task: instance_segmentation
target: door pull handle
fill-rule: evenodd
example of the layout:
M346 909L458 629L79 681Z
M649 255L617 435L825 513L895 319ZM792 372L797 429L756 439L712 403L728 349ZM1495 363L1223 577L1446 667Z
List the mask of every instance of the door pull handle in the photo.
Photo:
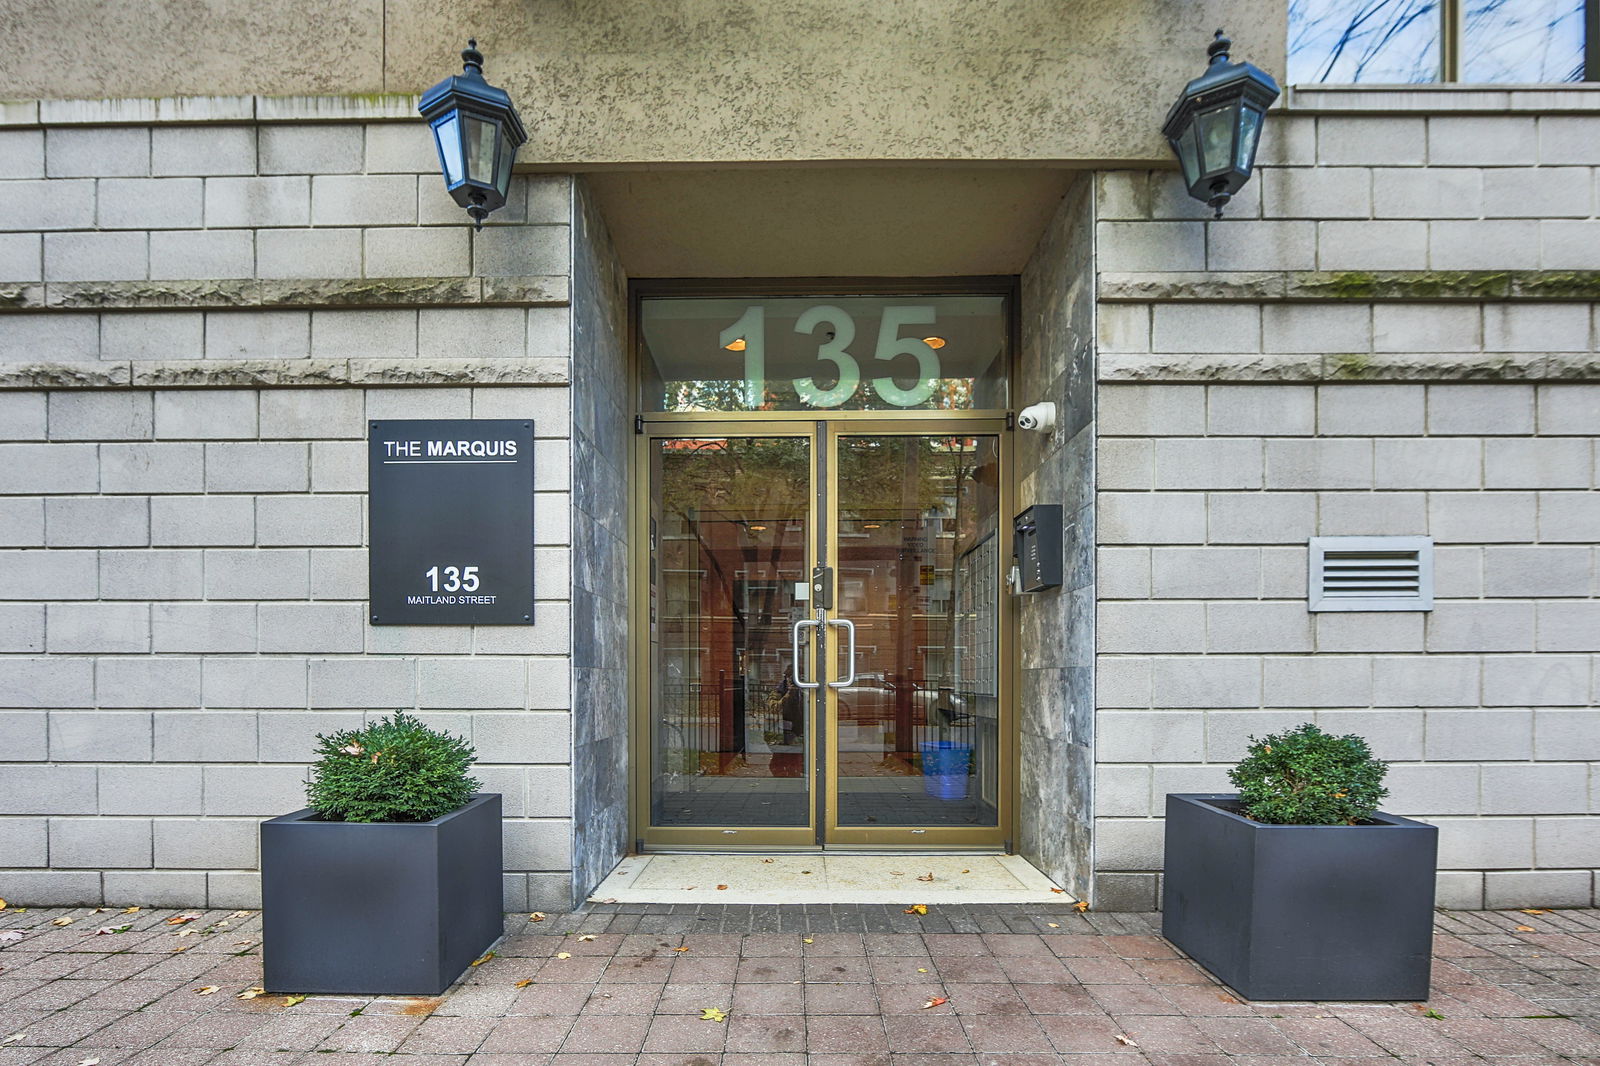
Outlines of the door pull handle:
M856 679L856 633L854 623L847 619L831 619L825 624L845 628L848 637L847 650L847 676L838 680L828 682L829 686L836 689L842 689L854 684Z
M792 628L792 640L793 670L796 686L800 688L814 690L821 687L819 681L805 681L802 676L802 665L801 632L802 628L817 629L822 623L816 620L802 618L796 621Z

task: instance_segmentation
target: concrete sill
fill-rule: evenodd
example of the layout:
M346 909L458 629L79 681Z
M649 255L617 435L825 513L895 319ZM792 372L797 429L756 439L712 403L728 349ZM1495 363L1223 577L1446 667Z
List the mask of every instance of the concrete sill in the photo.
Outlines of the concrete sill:
M1405 85L1293 85L1286 90L1280 109L1296 114L1508 114L1591 114L1600 113L1600 83L1564 83L1539 85L1489 85L1467 84Z

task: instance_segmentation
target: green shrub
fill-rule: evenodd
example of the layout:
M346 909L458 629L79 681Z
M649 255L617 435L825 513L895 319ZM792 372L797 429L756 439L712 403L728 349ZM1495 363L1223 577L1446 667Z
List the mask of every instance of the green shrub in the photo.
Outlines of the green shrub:
M1291 731L1253 741L1244 760L1228 774L1238 790L1244 814L1257 821L1273 824L1318 825L1352 824L1370 818L1389 791L1382 784L1388 766L1374 757L1364 739L1354 735L1338 737L1325 733L1312 723L1306 723Z
M476 754L466 740L430 729L404 712L396 712L392 717L368 724L363 729L319 735L318 759L307 787L309 803L324 820L355 822L426 822L464 806L481 784L467 774Z

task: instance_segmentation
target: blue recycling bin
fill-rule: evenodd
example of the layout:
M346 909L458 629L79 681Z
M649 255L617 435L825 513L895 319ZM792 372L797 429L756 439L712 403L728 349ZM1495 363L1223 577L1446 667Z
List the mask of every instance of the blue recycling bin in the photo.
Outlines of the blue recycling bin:
M931 797L942 800L962 800L968 795L972 749L970 745L949 741L929 741L920 744L925 793Z

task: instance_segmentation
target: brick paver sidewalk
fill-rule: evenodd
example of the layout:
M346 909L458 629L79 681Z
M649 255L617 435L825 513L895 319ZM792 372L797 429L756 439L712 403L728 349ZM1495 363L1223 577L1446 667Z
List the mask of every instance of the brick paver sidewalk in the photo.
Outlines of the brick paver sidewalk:
M207 911L177 926L178 911L6 910L0 921L0 1066L76 1064L159 1066L633 1066L1141 1066L1242 1066L1502 1063L1511 1066L1600 1061L1600 911L1440 913L1432 999L1426 1004L1277 1004L1240 1002L1156 935L1156 915L1081 915L1025 906L933 908L925 920L886 908L612 907L535 922L510 915L507 938L453 990L438 999L236 996L260 983L260 917L252 912ZM872 932L916 921L939 931ZM719 1020L702 1019L706 1007L727 1013Z

